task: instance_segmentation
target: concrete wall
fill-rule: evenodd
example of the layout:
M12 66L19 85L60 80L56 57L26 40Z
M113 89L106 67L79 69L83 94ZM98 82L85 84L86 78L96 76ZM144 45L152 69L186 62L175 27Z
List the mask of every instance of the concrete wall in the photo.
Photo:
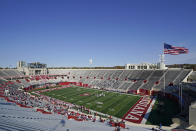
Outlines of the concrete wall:
M196 103L192 104L189 108L189 124L191 125L195 125L196 127Z

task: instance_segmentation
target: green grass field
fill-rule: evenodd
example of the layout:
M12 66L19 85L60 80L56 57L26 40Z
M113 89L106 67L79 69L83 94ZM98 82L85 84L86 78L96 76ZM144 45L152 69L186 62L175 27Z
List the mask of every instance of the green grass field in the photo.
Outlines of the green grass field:
M158 124L162 123L162 125L168 126L172 124L172 118L176 116L179 112L179 107L178 103L175 102L169 99L162 97L158 97L156 102L155 103L147 121L146 124L156 125L160 125Z
M140 99L140 96L138 96L123 94L113 92L109 92L98 90L86 88L78 87L69 87L64 89L49 91L51 92L45 92L41 94L45 95L61 100L78 105L82 105L90 109L100 112L110 115L120 118L122 118L127 111ZM97 95L102 93L106 95L104 96L102 96L98 97ZM87 93L90 95L88 96L80 96L85 93Z

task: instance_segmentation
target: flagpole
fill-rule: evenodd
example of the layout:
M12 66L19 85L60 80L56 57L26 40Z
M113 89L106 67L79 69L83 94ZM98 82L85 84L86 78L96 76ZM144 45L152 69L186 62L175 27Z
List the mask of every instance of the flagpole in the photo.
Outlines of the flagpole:
M164 52L162 53L166 54L175 55L183 54L187 54L188 52L188 48L182 47L178 47L170 45L166 43L164 43ZM183 94L182 96L183 90L183 86L181 81L178 85L179 99L179 100L181 111L182 113L182 98Z
M181 113L182 111L182 82L181 84Z
M165 68L164 70L164 97L165 95Z
M178 86L179 88L178 87L179 92L179 103L181 104L180 99L180 82ZM181 105L180 105L180 106L181 106Z
M181 84L181 113L182 111L182 82Z
M164 97L165 95L165 68L164 71L164 86L163 84L164 88ZM163 45L163 54L161 55L164 55L164 42Z

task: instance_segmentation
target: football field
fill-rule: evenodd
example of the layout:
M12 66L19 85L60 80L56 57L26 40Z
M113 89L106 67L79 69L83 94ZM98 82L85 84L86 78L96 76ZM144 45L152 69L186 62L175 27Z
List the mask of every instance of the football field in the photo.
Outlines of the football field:
M78 87L70 87L62 89L50 91L48 92L44 92L41 94L48 96L74 104L87 107L87 108L110 115L120 118L122 118L126 113L140 98L140 96L130 95L126 94L122 94L114 92L103 91L94 89Z

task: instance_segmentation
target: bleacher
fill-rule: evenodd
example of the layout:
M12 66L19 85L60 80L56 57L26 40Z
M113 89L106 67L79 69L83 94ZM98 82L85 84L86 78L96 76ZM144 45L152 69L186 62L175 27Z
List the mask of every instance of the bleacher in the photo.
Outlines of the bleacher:
M159 81L162 76L163 76L164 72L163 70L155 70L151 76L147 81L147 83L143 85L140 89L152 90L150 89L154 86L155 82Z
M183 69L181 72L181 74L179 74L177 78L172 82L176 85L184 80L184 79L188 74L189 76L190 70Z
M65 117L60 115L54 114L43 114L39 112L36 112L35 109L29 108L22 108L12 103L8 102L1 98L0 99L0 130L3 131L9 131L18 130L25 131L23 130L34 131L49 131L56 130L60 131L70 129L68 130L75 131L81 130L92 131L92 130L99 131L99 130L106 131L112 131L113 129L111 127L99 122L92 122L88 121L84 122L79 122L71 120L69 120ZM65 121L65 125L64 125L60 122L63 120Z
M74 111L68 111L61 107L65 107L61 104L54 100L56 99L52 99L45 97L33 97L29 94L27 94L21 90L17 90L21 87L15 84L16 82L15 83L11 83L8 81L0 79L0 85L3 87L0 87L1 91L5 91L1 89L9 89L9 93L7 95L3 94L3 97L1 93L0 102L0 130L3 131L22 130L20 131L26 130L31 131L40 130L38 131L66 130L76 131L81 130L92 131L100 131L98 130L107 131L113 131L115 127L111 127L108 123L110 122L108 121L104 122L100 122L98 119L94 121L91 119L82 120L82 122L78 120L70 120L69 116L72 115L69 113ZM151 128L146 128L134 126L130 126L126 125L126 127L130 129L134 129L136 131L146 131L150 129ZM62 115L57 111L61 111L61 110L67 111L67 114ZM120 130L128 130L123 128ZM50 112L45 112L44 110L46 110ZM53 105L52 103L56 103L56 105L55 104ZM44 112L41 113L40 111L44 111ZM52 109L49 111L50 107ZM51 102L51 100L53 101L55 102Z
M24 77L24 74L23 74L17 70L15 69L0 69L0 77L7 78L11 77L16 78Z
M163 77L165 74L165 85L168 86L171 82L176 85L180 83L190 72L192 70L171 69L165 70L112 70L102 69L104 70L98 69L83 69L85 70L79 69L81 70L73 69L53 69L49 70L49 74L54 74L58 75L65 74L70 78L65 80L69 81L80 82L87 84L93 87L109 89L116 90L121 90L125 92L129 92L131 91L138 92L137 90L141 91L144 90L148 90L157 89L161 90L163 86ZM74 75L75 79L72 79Z
M157 70L122 70L108 69L110 70L104 69L49 69L49 75L45 76L34 76L24 77L24 75L20 72L14 69L7 69L9 70L2 69L4 70L0 70L0 77L5 78L3 79L12 78L20 78L22 79L17 80L15 79L11 81L18 81L15 83L19 86L22 86L27 87L32 85L36 85L48 83L57 83L65 81L72 82L82 82L83 84L87 84L92 87L97 88L107 89L115 91L119 91L120 90L124 92L130 92L128 93L134 92L134 94L138 92L146 91L146 90L150 91L154 89L157 90L163 90L164 78L165 75L165 85L166 87L170 85L170 84L174 85L178 85L191 71L192 70L179 69Z
M0 92L2 96L5 88L10 90L12 96L7 97L10 99L6 100L0 97L0 130L51 130L63 130L68 129L76 130L81 129L83 122L79 123L75 121L71 121L66 118L58 115L54 113L44 114L37 112L37 108L43 109L50 112L55 112L62 107L55 108L56 106L52 105L47 101L40 99L33 99L27 95L26 98L24 92L18 89L22 86L27 87L33 85L44 85L47 83L57 83L66 81L69 82L81 82L89 85L89 87L129 93L145 95L150 95L150 91L155 90L162 90L164 83L164 78L166 87L170 84L174 87L181 82L190 74L191 70L179 69L157 70L91 70L79 70L53 69L49 70L49 75L35 76L25 76L17 70L12 69L10 70L0 70L0 85L2 86ZM113 130L110 127L98 122L93 123L89 121L85 121L85 130ZM140 127L130 127L136 130L150 130ZM63 118L66 122L66 126L62 126L60 122ZM28 107L37 107L35 108L21 108L22 105ZM14 104L7 101L14 101ZM172 90L174 88L166 88Z

